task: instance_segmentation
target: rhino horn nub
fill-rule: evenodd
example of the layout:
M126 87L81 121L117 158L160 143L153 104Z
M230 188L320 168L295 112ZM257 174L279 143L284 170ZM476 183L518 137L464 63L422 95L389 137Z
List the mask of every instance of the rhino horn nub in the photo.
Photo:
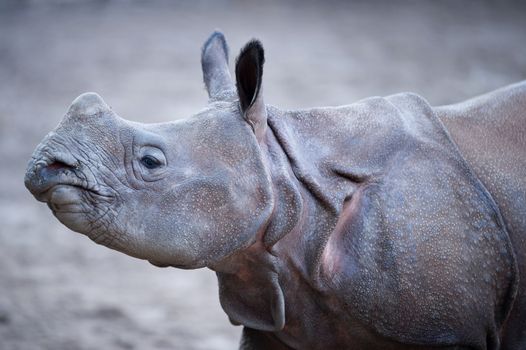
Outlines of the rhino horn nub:
M81 115L92 115L97 114L104 111L110 110L110 108L98 94L93 92L88 92L82 94L75 99L71 104L68 110L68 114Z

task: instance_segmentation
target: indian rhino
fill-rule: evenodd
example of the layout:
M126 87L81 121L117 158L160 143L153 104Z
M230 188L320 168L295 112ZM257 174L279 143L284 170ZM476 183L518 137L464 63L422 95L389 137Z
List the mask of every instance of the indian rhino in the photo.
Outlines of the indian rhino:
M142 124L121 119L96 93L83 94L73 102L60 124L37 147L26 170L25 185L38 200L46 202L56 217L69 228L84 234L95 242L158 265L190 269L208 267L217 273L221 305L233 324L245 326L239 349L526 349L526 101L526 81L456 105L432 107L422 97L410 93L368 98L346 106L283 111L264 103L262 85L264 51L260 41L252 40L242 49L235 64L235 86L229 73L227 43L222 33L214 32L203 46L201 61L206 88L210 99L206 108L188 119L159 124Z

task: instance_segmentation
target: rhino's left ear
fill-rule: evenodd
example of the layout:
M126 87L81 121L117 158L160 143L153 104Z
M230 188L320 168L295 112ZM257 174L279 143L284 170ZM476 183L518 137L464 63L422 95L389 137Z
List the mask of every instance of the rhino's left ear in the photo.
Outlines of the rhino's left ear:
M209 97L211 101L230 100L235 98L235 93L228 66L228 47L224 35L218 31L214 31L203 46L201 54L201 61L204 81Z
M236 75L237 89L241 110L245 119L251 126L255 133L258 140L262 139L265 133L267 125L267 113L262 94L262 81L264 58L264 51L261 43L257 40L251 40L241 51L236 62Z

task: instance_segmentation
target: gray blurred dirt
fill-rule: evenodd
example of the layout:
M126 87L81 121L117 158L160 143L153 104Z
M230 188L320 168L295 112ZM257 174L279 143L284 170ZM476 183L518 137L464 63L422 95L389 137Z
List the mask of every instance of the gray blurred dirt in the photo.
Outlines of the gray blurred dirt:
M83 236L70 231L55 220L46 206L35 201L22 185L25 165L36 145L60 120L70 102L83 91L99 92L118 114L128 119L146 122L158 122L189 116L204 107L207 99L202 82L199 59L201 44L213 29L220 28L226 33L234 57L244 42L253 37L261 38L266 49L264 92L267 103L286 108L347 104L367 96L409 91L421 94L433 104L452 103L526 78L526 9L518 2L479 1L301 2L188 1L173 2L94 1L0 1L0 349L236 349L241 328L231 326L219 305L214 274L209 270L189 271L159 268L96 245Z

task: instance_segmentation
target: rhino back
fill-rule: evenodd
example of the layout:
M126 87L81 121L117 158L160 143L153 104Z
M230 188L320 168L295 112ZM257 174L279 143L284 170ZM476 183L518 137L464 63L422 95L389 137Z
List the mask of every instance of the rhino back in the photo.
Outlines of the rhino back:
M523 323L526 318L526 82L521 82L458 104L436 108L436 112L446 127L461 153L490 192L497 203L504 218L517 257L521 281L518 295L504 334L503 349L521 349L526 347L526 328Z

